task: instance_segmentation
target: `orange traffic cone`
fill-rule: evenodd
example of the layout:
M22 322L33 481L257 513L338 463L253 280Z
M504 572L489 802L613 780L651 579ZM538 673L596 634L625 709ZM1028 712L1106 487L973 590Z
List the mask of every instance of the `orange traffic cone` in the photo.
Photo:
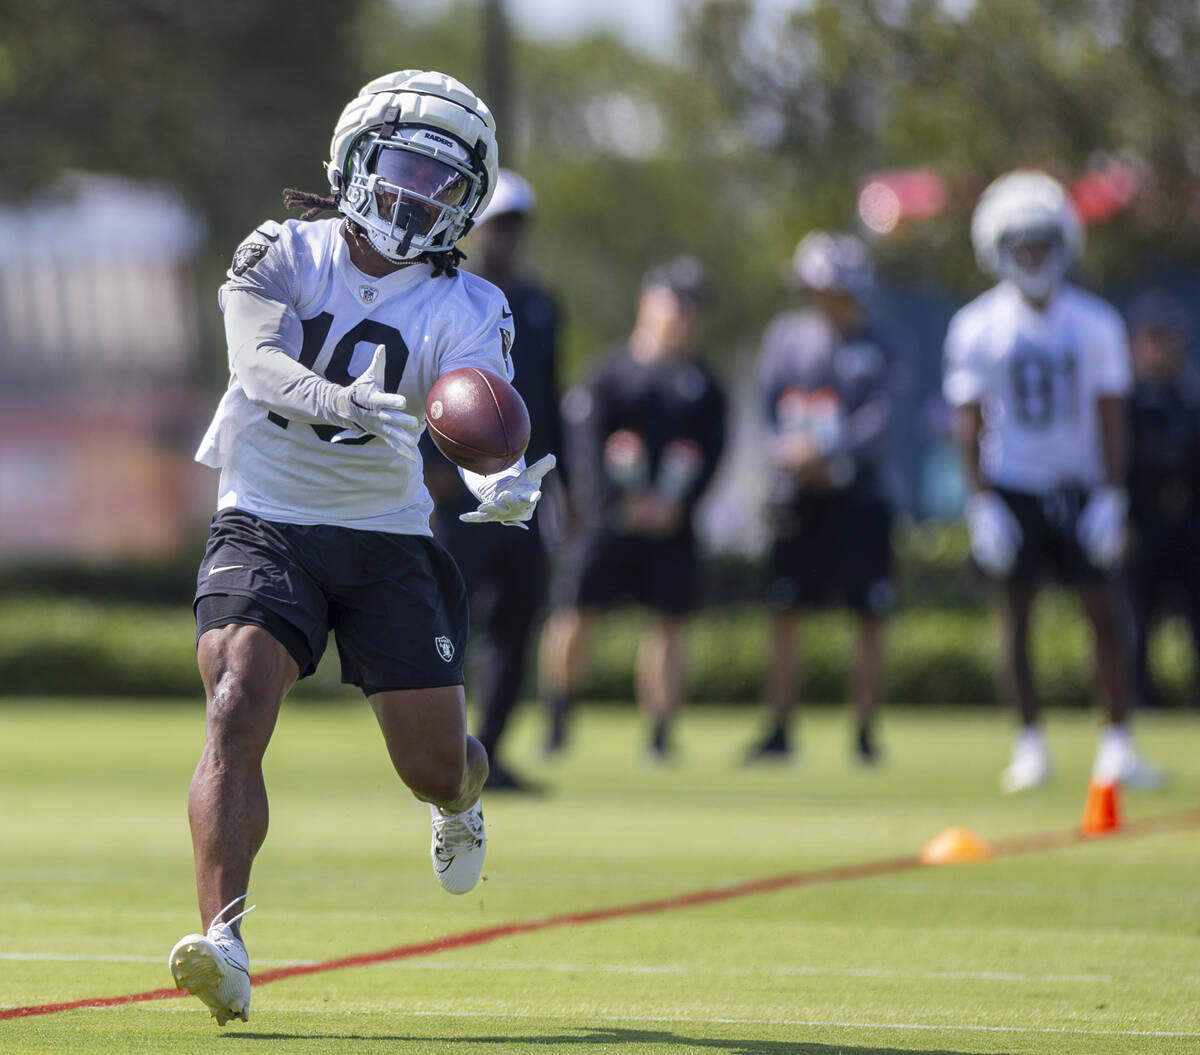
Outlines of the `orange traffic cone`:
M991 857L994 851L990 844L968 829L959 827L951 827L942 832L925 845L920 854L921 862L927 864L944 864L982 861Z
M1089 784L1081 826L1082 833L1089 836L1101 834L1118 829L1121 825L1119 798L1119 784L1092 780Z

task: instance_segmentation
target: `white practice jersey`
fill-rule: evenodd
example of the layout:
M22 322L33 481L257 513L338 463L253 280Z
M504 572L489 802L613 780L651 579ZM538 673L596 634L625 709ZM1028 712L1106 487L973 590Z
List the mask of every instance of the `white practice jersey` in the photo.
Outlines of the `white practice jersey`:
M368 368L379 345L386 349L384 389L404 395L408 411L423 422L426 394L441 374L466 365L484 368L511 379L512 315L499 288L468 272L434 278L427 264L413 265L378 279L366 275L352 265L340 220L264 222L239 247L218 298L225 316L231 380L196 455L198 461L221 470L218 507L236 507L270 520L302 524L316 523L405 534L429 535L432 506L419 465L401 457L380 438L365 435L337 444L329 441L344 428L329 413L330 397Z
M1103 456L1097 401L1104 396L1125 397L1132 384L1126 331L1119 313L1108 303L1069 284L1060 289L1043 311L1036 310L1010 283L1001 283L962 308L951 320L945 343L944 397L952 408L977 403L982 408L981 474L988 483L1027 493L1044 494L1064 485L1095 486L1103 481Z

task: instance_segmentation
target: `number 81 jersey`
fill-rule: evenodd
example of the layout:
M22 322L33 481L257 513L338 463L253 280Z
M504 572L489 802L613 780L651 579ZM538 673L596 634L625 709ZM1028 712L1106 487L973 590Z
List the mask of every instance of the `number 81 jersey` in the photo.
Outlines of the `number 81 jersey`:
M1064 285L1042 311L1029 304L1012 284L1001 283L962 308L951 320L945 343L944 397L952 408L978 403L982 409L981 474L988 483L1027 493L1044 494L1064 485L1096 486L1104 477L1097 400L1104 396L1125 397L1131 385L1128 343L1122 318L1110 304L1073 286Z
M502 291L484 280L464 271L434 278L428 264L418 263L382 277L368 277L352 264L339 219L262 224L239 246L220 294L229 348L230 382L196 456L198 461L221 469L218 508L236 507L270 520L303 524L324 524L398 533L428 535L432 505L418 465L400 456L379 438L366 434L333 444L343 427L330 419L328 382L345 386L366 369L380 345L386 350L383 388L404 395L409 412L423 421L426 395L440 374L464 366L482 367L511 379L512 320Z

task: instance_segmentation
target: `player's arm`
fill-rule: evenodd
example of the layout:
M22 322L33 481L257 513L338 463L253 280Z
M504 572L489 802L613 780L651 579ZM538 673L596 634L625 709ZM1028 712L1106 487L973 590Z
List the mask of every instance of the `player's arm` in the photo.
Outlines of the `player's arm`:
M1125 396L1132 384L1127 341L1123 323L1113 311L1102 328L1099 323L1093 353L1096 357L1097 383L1096 409L1103 476L1103 484L1092 492L1079 517L1076 537L1093 563L1102 568L1114 568L1125 552L1129 499L1125 484L1129 457L1129 428Z
M982 476L980 461L983 422L982 407L977 401L960 405L953 408L951 425L952 435L969 488L973 494L987 487Z
M385 351L381 345L368 369L347 387L330 382L299 362L299 352L303 344L303 329L297 310L299 276L308 258L285 225L267 224L250 235L236 250L227 280L220 290L231 370L249 401L293 421L340 425L348 435L377 434L403 457L416 461L415 449L420 426L416 418L404 412L404 398L383 390Z
M942 392L952 411L952 433L969 489L965 510L971 553L977 565L987 574L1000 578L1006 576L1015 565L1023 536L1019 523L1005 500L989 487L982 468L983 401L988 389L989 378L986 368L978 360L974 344L962 323L961 317L955 317L947 335L945 351L946 364Z
M294 421L340 425L347 438L367 432L378 436L407 460L417 461L416 446L420 433L420 422L406 411L405 397L383 390L387 351L381 344L368 368L347 387L325 380L293 358L288 349L299 347L303 338L299 319L291 306L247 289L230 290L225 297L225 322L231 366L249 401Z

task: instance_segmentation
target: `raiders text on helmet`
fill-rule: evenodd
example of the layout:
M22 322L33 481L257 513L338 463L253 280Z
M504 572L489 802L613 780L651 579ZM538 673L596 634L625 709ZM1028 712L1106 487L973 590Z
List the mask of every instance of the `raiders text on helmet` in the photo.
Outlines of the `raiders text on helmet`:
M498 154L493 117L484 102L455 78L436 72L405 70L385 75L368 83L342 112L333 133L327 170L331 191L340 211L359 225L376 251L394 261L413 259L425 251L440 252L452 248L493 194L497 179Z
M1039 301L1050 296L1063 280L1070 266L1082 251L1083 231L1079 218L1064 187L1049 175L1036 170L1016 170L995 180L983 193L973 215L971 232L976 258L982 270L993 277L1009 280L1028 297Z

